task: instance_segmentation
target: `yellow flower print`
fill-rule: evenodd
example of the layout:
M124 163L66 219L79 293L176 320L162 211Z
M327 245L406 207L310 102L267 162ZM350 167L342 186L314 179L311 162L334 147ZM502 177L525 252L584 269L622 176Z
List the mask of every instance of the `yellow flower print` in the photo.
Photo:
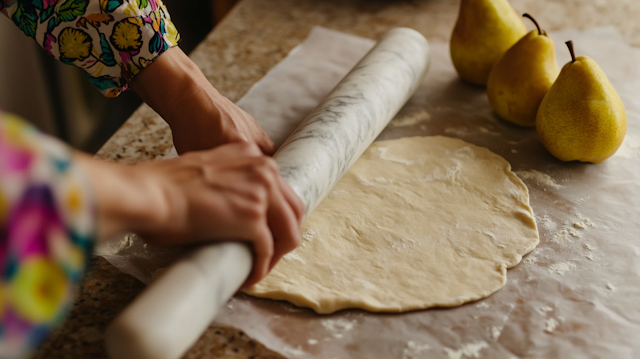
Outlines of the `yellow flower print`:
M29 146L28 134L32 133L32 128L27 122L14 115L4 113L6 114L2 114L1 131L0 131L3 135L4 139L14 147L19 148L28 148Z
M66 194L65 203L66 201L66 206L70 213L76 215L84 208L82 207L83 201L82 194L79 188L73 186Z
M83 30L67 27L61 31L58 37L58 41L61 60L75 61L78 60L82 61L89 57L93 48L91 37L85 32Z
M20 316L29 321L35 324L40 324L49 323L56 318L61 307L64 302L68 287L68 283L67 278L61 268L53 262L43 257L32 257L22 262L15 277L9 286L11 304Z
M141 32L139 26L135 24L127 19L119 21L114 25L112 33L110 37L110 41L117 50L122 51L135 51L140 49L143 45Z
M165 21L165 27L166 31L165 38L167 41L171 46L175 46L177 45L180 38L179 34L177 30L177 29L171 20L167 19Z

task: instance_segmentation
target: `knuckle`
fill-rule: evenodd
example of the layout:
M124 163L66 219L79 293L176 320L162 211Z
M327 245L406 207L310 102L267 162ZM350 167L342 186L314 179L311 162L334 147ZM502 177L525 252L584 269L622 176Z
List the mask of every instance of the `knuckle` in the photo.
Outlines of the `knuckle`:
M269 163L274 160L264 157L255 159L257 160L252 164L251 169L252 173L255 177L258 182L267 189L271 189L275 185L276 175L273 170L273 169Z
M261 222L266 218L267 212L265 196L258 191L248 191L243 193L241 198L238 198L235 202L235 210L238 215L252 223Z
M245 141L242 141L237 143L240 152L248 156L257 156L261 155L261 152L259 147L254 143Z
M256 222L261 221L266 215L266 211L263 204L264 200L258 196L254 194L249 194L245 197L249 201L241 201L244 202L236 206L240 216L252 222Z

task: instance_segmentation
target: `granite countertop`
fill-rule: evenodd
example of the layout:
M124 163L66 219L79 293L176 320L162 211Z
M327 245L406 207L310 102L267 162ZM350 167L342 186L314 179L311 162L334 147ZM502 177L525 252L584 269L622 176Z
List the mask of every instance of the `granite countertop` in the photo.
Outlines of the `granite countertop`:
M308 35L312 27L317 25L377 40L389 28L399 26L411 27L421 32L431 41L448 41L457 15L458 1L445 0L243 0L234 9L215 29L191 55L215 87L231 100L236 101L271 68ZM106 327L125 306L144 289L144 285L128 275L122 274L103 259L96 258L71 313L63 325L38 351L36 358L106 358L103 336ZM542 2L535 0L510 0L516 10L533 14L548 31L572 28L580 29L614 25L630 45L640 47L640 24L635 17L640 14L640 0L559 0ZM171 149L171 133L164 121L147 106L141 106L96 155L101 159L124 163L133 163L165 157ZM281 358L236 329L211 326L184 358Z

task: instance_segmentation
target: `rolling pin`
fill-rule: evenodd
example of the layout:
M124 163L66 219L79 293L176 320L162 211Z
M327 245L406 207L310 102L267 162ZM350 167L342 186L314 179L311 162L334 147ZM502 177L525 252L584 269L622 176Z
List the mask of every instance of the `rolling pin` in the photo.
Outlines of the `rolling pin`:
M274 155L282 176L298 195L305 205L305 218L315 208L342 176L375 139L402 107L422 82L429 66L429 47L425 38L413 29L397 28L389 31L309 115L289 137ZM173 265L126 308L107 329L105 340L109 357L113 359L177 359L188 350L211 323L220 309L245 281L251 271L252 255L248 245L237 242L210 244L199 248Z

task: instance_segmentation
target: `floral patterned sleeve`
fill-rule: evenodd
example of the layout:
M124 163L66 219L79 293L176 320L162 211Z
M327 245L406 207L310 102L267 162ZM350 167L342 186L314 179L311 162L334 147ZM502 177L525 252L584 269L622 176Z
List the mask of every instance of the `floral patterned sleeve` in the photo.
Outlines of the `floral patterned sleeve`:
M179 35L162 0L0 0L0 10L16 24L25 34L33 39L50 55L67 64L71 64L84 69L93 85L108 97L116 97L127 88L131 79L166 50L179 42Z
M30 125L14 116L0 113L0 358L24 358L33 352L51 329L57 325L65 315L76 292L94 243L95 223L94 205L88 183L71 160L71 152L64 144L40 133Z

